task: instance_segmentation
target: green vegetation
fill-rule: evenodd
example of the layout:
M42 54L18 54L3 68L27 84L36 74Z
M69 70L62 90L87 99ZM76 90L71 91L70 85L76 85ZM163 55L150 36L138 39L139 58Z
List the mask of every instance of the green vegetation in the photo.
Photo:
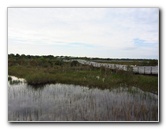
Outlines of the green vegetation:
M106 89L111 89L115 87L122 86L130 87L134 86L146 91L152 92L157 94L158 90L158 77L153 76L135 75L131 72L126 72L118 70L113 70L102 67L98 68L96 68L92 66L88 66L80 64L76 61L69 62L65 62L62 60L66 59L65 60L67 59L63 57L55 57L50 55L48 56L43 56L17 55L11 54L9 55L8 56L8 67L9 75L12 75L26 79L28 84L33 85L43 85L49 83L58 83L73 84L82 85L90 87L97 87L103 89L108 88Z
M134 60L115 60L109 61L103 60L105 61L101 60L97 60L96 62L101 63L105 63L116 64L125 65L129 65L144 66L157 66L158 64L158 60L138 60L132 59Z
M73 57L67 56L69 57L65 56L59 56L67 60L72 59L81 59L89 61L94 61L100 63L106 63L117 64L126 65L130 65L145 66L157 66L158 64L158 60L156 59L135 59L121 58L122 59L116 58L118 59L114 58L115 59L111 58L96 58L80 57Z

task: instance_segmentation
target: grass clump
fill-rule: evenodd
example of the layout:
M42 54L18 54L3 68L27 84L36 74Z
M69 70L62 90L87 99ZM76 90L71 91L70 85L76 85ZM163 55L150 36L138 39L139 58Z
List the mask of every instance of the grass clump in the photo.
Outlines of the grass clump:
M25 77L28 84L33 85L40 85L52 83L56 83L56 79L53 79L55 78L51 75L47 73L33 73L35 74L28 75Z

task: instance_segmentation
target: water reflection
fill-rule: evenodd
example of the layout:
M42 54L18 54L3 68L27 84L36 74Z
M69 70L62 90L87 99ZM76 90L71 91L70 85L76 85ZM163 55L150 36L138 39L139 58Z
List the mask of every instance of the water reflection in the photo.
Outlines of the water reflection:
M8 83L8 117L9 121L154 121L158 120L158 96L154 94L144 92L134 87L128 89L126 88L120 88L114 89L110 91L108 90L90 89L86 87L72 85L60 84L54 84L46 85L41 88L29 86L25 83L13 84Z

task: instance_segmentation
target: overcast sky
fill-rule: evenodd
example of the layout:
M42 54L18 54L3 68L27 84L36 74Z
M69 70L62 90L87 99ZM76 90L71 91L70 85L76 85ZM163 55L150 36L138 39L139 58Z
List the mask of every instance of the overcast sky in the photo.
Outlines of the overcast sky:
M145 58L158 59L159 53L158 49L159 47L159 8L8 8L8 53L14 53L35 55L76 56L112 58Z

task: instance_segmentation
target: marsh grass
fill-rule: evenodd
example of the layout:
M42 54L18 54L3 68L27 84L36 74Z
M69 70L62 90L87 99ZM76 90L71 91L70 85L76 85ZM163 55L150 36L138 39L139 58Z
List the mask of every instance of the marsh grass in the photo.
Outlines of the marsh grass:
M28 84L33 85L39 85L52 83L56 83L56 80L53 78L55 77L50 74L46 73L35 73L31 75L27 75L26 77L26 81L27 79Z
M65 65L56 67L29 67L18 65L20 66L10 66L9 69L9 75L13 75L19 77L25 78L28 84L33 85L41 85L55 83L74 84L78 85L82 85L90 87L97 87L101 89L111 89L120 86L124 86L129 87L134 86L139 88L145 91L153 92L153 93L157 94L158 90L158 78L154 76L135 75L131 72L127 72L119 70L113 70L101 67L102 68L95 68L91 66L81 65L73 67L73 65L71 68L70 64L66 63Z
M118 60L120 61L116 60L112 61L108 61L104 60L106 61L100 60L95 60L95 62L102 63L115 64L126 65L130 65L145 66L154 66L158 65L158 60L141 60L137 59L139 60L129 60L123 61L125 60Z
M9 120L20 121L46 121L53 120L60 121L58 120L69 121L103 121L107 120L116 121L158 121L158 94L158 77L154 76L137 75L133 74L132 70L128 72L117 69L110 69L103 67L98 68L91 65L78 64L78 62L70 63L72 62L63 62L61 59L49 56L48 57L40 56L19 56L15 56L9 57L9 61L8 74L22 78L26 79L26 83L15 86L10 86L9 82L8 96L9 100L8 116ZM11 77L8 77L8 79L13 81ZM104 89L106 90L99 90Z

